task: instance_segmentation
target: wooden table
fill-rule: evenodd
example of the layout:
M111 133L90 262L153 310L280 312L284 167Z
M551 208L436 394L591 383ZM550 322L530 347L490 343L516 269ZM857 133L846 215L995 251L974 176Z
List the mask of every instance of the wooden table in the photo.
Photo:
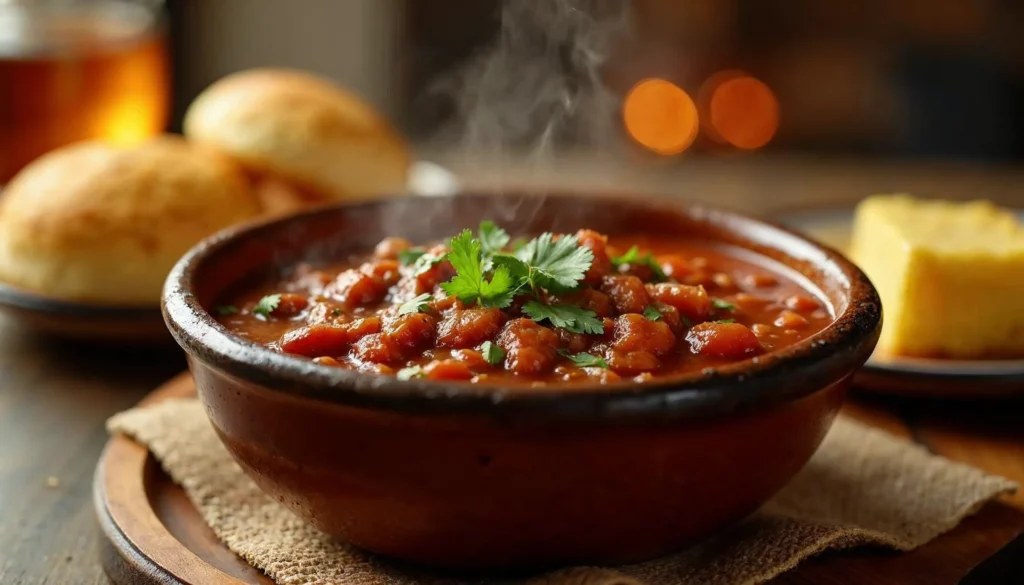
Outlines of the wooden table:
M108 583L97 561L99 542L90 493L94 465L106 438L104 422L109 415L128 407L185 366L177 348L147 349L106 348L40 339L20 330L0 315L0 583L24 585ZM558 179L569 184L605 189L618 184L711 200L759 212L809 202L852 201L869 192L902 190L958 198L985 195L1020 207L1024 176L1017 172L974 169L811 164L805 161L691 164L677 169L659 168L623 169L610 165L587 165L570 161ZM867 550L830 553L811 560L776 582L807 584L950 584L1024 530L1024 495L1020 494L989 506L954 530L915 552L904 554ZM1024 482L1024 398L989 402L936 403L857 396L846 409L855 416L924 445L934 452ZM449 161L473 183L493 183L497 176L481 167L461 168L458 160ZM505 171L500 177L515 185L551 179L548 171L540 170L522 175ZM1024 582L1024 574L1007 577L1009 582Z

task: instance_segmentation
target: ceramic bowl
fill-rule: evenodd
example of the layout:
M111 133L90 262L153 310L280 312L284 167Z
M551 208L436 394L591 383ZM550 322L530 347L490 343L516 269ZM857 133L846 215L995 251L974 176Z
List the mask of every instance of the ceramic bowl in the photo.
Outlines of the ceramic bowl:
M569 564L618 564L660 556L747 516L785 485L815 451L838 411L853 374L873 351L882 322L879 298L867 278L840 254L781 228L734 213L689 205L668 199L560 194L522 196L506 192L385 200L334 207L221 234L198 245L171 271L164 293L164 315L171 333L186 352L203 405L224 445L264 491L325 532L366 550L415 563L459 569L527 568ZM207 313L223 292L255 276L296 262L366 251L386 235L398 235L422 242L444 238L484 219L494 219L514 232L572 231L585 226L606 233L690 234L712 243L738 246L787 267L828 298L838 315L831 326L804 342L733 365L641 385L629 384L522 393L505 388L385 377L326 367L274 352L231 334Z

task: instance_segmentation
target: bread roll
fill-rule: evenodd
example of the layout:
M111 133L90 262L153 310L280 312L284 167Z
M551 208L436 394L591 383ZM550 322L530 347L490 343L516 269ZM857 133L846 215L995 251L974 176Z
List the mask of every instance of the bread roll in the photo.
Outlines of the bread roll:
M190 104L184 120L184 133L190 141L214 146L239 161L254 173L275 175L331 201L370 196L400 194L406 190L406 179L411 160L410 148L388 121L358 97L325 80L303 73L283 70L259 69L230 75L210 86Z
M158 306L165 277L175 262L199 240L223 228L259 216L261 209L241 170L223 155L189 144L179 137L166 136L134 147L121 148L95 142L78 143L46 154L22 170L0 195L0 280L49 296L86 303L134 306Z

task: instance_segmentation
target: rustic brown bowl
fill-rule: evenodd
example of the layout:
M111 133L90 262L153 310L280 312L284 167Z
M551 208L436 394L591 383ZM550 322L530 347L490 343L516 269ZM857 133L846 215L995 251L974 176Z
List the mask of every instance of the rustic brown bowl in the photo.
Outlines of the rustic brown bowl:
M418 563L462 569L522 568L574 563L620 564L662 555L747 516L780 489L805 464L829 429L853 374L873 351L881 325L880 299L866 277L839 254L786 230L736 214L667 200L549 194L543 197L498 193L436 198L403 198L333 207L215 236L190 251L171 272L165 290L164 316L174 337L186 351L204 408L225 445L258 486L323 531L370 551ZM827 329L800 344L712 371L659 379L645 385L623 384L524 393L505 388L385 377L320 366L306 360L274 352L235 336L215 321L207 311L226 290L256 273L287 266L296 259L328 258L369 249L384 236L397 235L423 242L440 239L489 217L517 232L569 231L586 226L603 232L685 234L752 250L806 278L833 303L838 317Z

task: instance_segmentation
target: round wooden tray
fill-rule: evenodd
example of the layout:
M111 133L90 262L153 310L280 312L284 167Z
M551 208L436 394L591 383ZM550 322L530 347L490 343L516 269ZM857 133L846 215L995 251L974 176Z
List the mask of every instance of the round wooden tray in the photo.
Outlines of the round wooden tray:
M145 447L124 436L114 436L107 444L98 464L94 480L94 504L104 537L101 561L109 578L118 585L168 585L172 584L213 585L273 585L272 581L225 547L206 525L181 488L172 481ZM182 374L163 385L147 397L140 405L153 404L171 397L195 396L191 375Z

